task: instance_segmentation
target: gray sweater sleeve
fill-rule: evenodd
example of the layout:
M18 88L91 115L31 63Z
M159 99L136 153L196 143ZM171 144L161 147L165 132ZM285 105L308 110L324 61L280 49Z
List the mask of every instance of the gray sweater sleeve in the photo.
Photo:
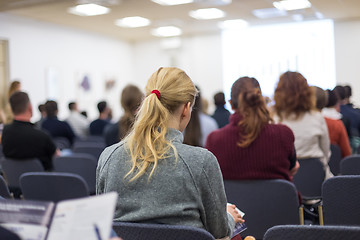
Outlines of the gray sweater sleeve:
M214 155L208 152L206 161L204 163L202 172L201 176L202 180L200 188L200 191L204 209L204 215L202 219L207 230L214 235L215 238L222 238L227 236L231 237L235 226L234 218L226 211L227 202L221 171L219 166L217 160Z

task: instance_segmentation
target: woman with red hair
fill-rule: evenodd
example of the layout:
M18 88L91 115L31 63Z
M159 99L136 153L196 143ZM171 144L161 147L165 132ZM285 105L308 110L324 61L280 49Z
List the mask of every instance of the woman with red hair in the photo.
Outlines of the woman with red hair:
M330 148L330 143L327 126L324 118L318 110L317 112L315 105L316 101L315 92L308 84L307 81L303 75L297 72L290 72L288 71L281 75L277 86L275 90L274 98L275 102L274 109L275 114L274 118L276 121L286 125L291 128L295 136L295 146L298 159L311 158L320 158L323 164L326 175L325 178L328 178L334 175L330 171L328 164L329 158L331 153Z

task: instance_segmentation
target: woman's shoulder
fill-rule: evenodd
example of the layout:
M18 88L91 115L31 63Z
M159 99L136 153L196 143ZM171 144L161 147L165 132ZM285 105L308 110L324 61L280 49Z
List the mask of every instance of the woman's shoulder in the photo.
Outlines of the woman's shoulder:
M118 143L117 143L105 148L103 152L101 154L99 158L98 165L100 168L104 166L108 162L110 158L114 156L114 155L117 156L121 155L125 153L124 142L122 141Z
M177 147L178 153L180 157L185 163L185 164L190 165L204 166L210 164L217 163L217 160L215 156L208 150L204 148L200 147L196 147L184 144L182 144Z

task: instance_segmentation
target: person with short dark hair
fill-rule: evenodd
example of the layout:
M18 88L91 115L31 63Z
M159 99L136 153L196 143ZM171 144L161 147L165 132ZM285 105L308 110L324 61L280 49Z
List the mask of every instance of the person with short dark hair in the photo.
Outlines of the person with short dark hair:
M90 125L89 129L90 135L101 136L102 136L106 125L110 123L109 118L110 109L107 105L107 102L105 101L101 101L97 104L97 108L99 112L99 116L98 119L95 120L90 123Z
M340 99L340 112L344 117L350 121L351 127L351 136L354 137L360 137L360 112L356 109L353 106L350 101L350 98L352 94L351 87L349 86L341 86L339 85L334 88L335 93L336 92Z
M23 159L36 158L40 160L46 170L52 170L52 157L60 154L50 136L35 127L30 121L33 112L31 102L26 92L14 92L9 99L10 105L14 115L14 122L4 127L2 138L3 152L6 157L20 160Z
M215 119L217 123L219 128L221 128L225 126L225 125L229 123L230 112L226 109L224 105L226 104L225 100L225 96L223 92L219 92L214 95L214 101L216 108L214 114L211 116Z
M72 128L77 136L84 138L88 136L89 130L89 123L88 119L79 112L77 103L75 102L70 102L68 105L68 107L70 111L70 113L67 119L66 120Z
M61 121L57 119L58 109L57 102L52 100L48 100L45 104L45 109L47 116L45 120L43 121L42 125L42 129L46 130L53 138L59 137L63 137L69 140L69 141L71 145L74 141L76 136L71 127L66 121Z

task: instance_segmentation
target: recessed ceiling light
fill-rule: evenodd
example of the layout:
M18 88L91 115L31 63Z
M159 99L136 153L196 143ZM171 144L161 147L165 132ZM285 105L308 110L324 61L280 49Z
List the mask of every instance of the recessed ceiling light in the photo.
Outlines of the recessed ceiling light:
M194 0L151 0L151 1L161 5L168 6L184 4L186 4L194 2Z
M227 20L219 23L219 27L225 29L239 29L244 28L248 26L248 22L244 21L246 20L238 19L235 19L231 20Z
M283 0L281 1L273 2L274 7L275 7L280 10L287 10L287 11L300 9L309 8L311 7L311 3L307 0Z
M132 28L148 26L151 22L149 19L138 16L134 16L132 17L128 17L120 19L118 19L115 21L115 25L122 27Z
M106 14L110 12L110 9L99 5L90 3L91 4L86 4L78 5L74 7L68 9L68 11L69 13L81 16L92 16Z
M194 18L197 19L202 20L215 19L225 17L225 12L219 9L215 8L207 8L205 9L200 9L192 11L189 12L189 15Z
M256 9L252 11L252 14L258 18L262 19L271 18L286 16L287 16L287 11L283 10L280 10L276 8L266 8L264 9Z
M161 27L154 29L151 30L151 34L158 37L169 37L178 36L182 34L182 30L180 28L173 26L163 26L165 27Z

